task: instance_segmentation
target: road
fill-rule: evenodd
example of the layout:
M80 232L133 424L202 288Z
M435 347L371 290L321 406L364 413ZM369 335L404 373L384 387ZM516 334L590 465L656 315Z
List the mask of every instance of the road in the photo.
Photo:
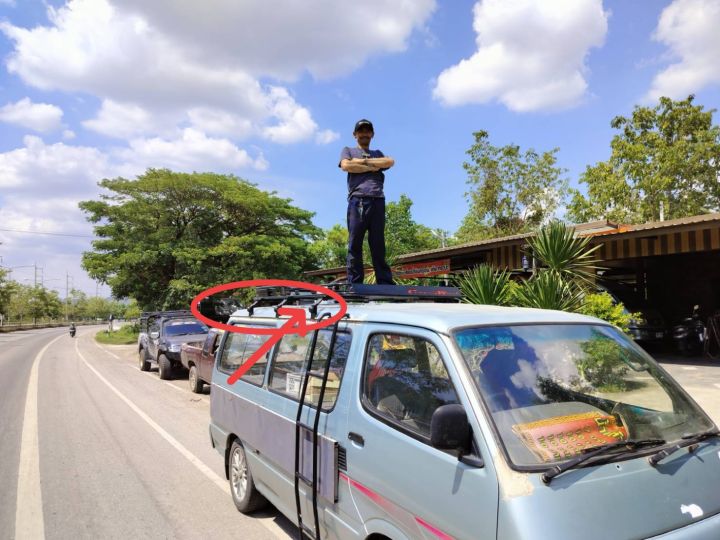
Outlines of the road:
M210 445L208 432L209 396L191 394L185 380L161 381L155 372L141 373L134 360L134 346L99 346L92 337L100 327L80 327L77 338L71 340L65 329L33 330L0 335L0 370L4 384L0 396L0 477L3 483L0 493L0 539L23 538L231 538L270 539L295 537L297 529L276 512L247 517L239 513L232 503L220 456Z
M196 538L200 537L266 539L297 537L297 528L275 511L250 517L237 513L230 496L220 455L210 446L208 433L209 395L195 395L188 390L186 380L160 381L155 372L144 373L137 369L134 346L100 346L93 340L94 333L101 327L79 327L78 337L72 340L64 329L47 329L0 334L0 370L4 387L0 395L0 479L0 540L15 538ZM720 366L665 358L662 363L715 420L720 423Z

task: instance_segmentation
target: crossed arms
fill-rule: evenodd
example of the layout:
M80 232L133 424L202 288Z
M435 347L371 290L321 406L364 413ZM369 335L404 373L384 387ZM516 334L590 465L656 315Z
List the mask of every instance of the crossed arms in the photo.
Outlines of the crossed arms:
M394 159L390 157L380 157L376 158L361 158L341 159L340 166L342 170L351 173L355 173L374 172L391 168L395 164Z

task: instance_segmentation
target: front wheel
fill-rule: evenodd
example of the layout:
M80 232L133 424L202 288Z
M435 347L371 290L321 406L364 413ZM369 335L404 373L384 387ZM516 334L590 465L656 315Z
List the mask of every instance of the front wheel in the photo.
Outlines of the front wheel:
M158 371L160 379L167 380L171 378L172 369L172 365L169 359L162 353L158 358Z
M150 363L147 359L147 357L146 352L144 348L139 349L139 369L142 371L148 371L150 368Z
M267 500L256 490L243 447L239 441L235 440L232 445L229 456L229 477L230 489L234 503L239 511L243 513L251 513L263 507L267 504Z
M190 389L193 393L202 393L203 389L203 381L199 377L197 368L195 365L191 365L189 371L188 379L189 383Z

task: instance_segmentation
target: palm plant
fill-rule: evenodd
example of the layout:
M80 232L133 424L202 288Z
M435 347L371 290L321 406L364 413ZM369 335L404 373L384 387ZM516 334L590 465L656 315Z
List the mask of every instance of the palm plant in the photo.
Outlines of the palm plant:
M512 302L513 290L514 288L508 272L504 270L496 270L486 264L482 264L471 269L465 272L455 280L462 293L464 302L476 304L505 305L510 305Z
M533 255L544 267L543 271L550 271L556 274L569 284L574 284L584 289L594 288L594 277L597 261L594 257L594 253L600 246L590 247L590 239L577 237L573 229L558 220L554 220L541 228L535 236L528 241Z
M566 279L558 272L551 270L541 270L515 290L515 302L517 306L545 309L551 309L567 311L577 311L583 305L584 291L574 283Z

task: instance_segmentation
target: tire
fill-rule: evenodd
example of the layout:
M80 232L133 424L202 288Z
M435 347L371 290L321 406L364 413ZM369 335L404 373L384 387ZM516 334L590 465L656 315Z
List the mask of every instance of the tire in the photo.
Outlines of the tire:
M147 358L146 352L144 348L139 349L139 369L142 371L149 371L150 367L150 363Z
M267 500L256 490L250 469L248 465L243 447L239 440L235 440L232 444L228 458L228 476L232 498L235 505L240 512L245 513L251 513L264 507L268 504Z
M164 354L160 354L158 358L158 372L160 379L164 380L168 380L171 378L172 370L172 364L168 358Z
M189 369L188 379L190 390L194 393L202 393L204 384L202 380L199 377L197 368L195 365L191 365Z

